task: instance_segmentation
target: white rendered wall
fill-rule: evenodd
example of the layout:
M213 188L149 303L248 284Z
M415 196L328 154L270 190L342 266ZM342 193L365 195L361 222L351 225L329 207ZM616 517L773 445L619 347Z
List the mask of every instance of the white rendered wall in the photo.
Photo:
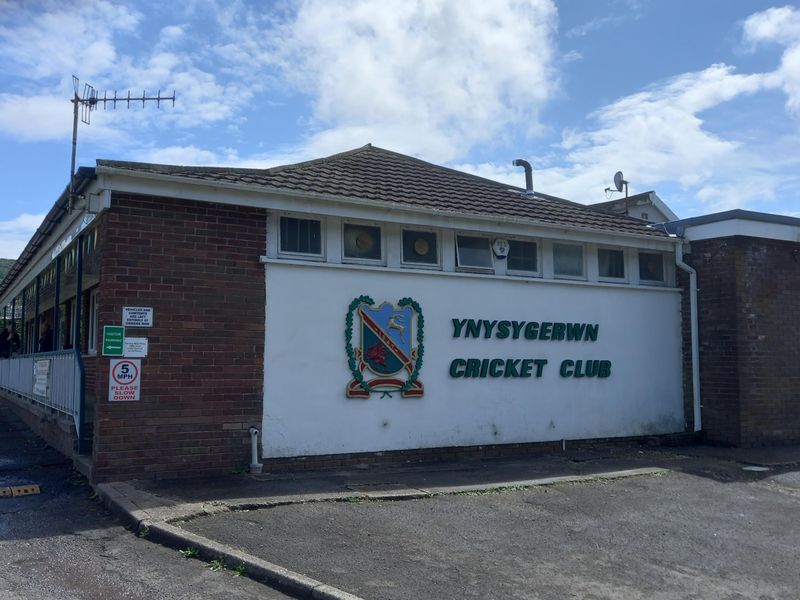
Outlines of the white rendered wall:
M280 264L271 260L266 266L267 295L263 443L265 458L435 447L645 435L683 431L684 424L682 389L679 292L673 290L534 281L382 269L361 269L338 266ZM410 296L420 304L425 318L424 363L419 376L425 387L423 398L405 399L395 392L391 398L347 399L344 391L351 377L345 350L345 317L349 303L359 295L370 295L377 304ZM452 318L599 323L597 342L453 338ZM547 358L542 378L453 379L448 372L453 358L496 358ZM611 360L612 370L609 378L562 378L558 370L563 359Z

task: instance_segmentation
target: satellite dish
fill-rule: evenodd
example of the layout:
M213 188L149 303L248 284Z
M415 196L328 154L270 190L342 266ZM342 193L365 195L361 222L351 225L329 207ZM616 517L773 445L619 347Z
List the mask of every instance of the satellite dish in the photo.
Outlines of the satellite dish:
M623 186L626 182L623 177L623 172L619 171L614 174L614 184L618 192L623 192Z

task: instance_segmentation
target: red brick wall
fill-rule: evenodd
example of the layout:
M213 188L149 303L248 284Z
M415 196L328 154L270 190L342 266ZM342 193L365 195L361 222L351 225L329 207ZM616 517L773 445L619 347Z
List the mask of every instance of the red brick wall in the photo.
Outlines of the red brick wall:
M108 403L108 358L98 361L93 454L94 480L212 475L249 462L249 425L260 426L262 413L265 294L264 268L258 259L265 253L266 213L261 209L133 195L113 194L111 209L101 215L99 246L101 255L99 326L121 324L122 306L151 306L154 310L154 327L145 329L128 329L126 334L149 337L149 356L142 360L141 402Z
M701 387L704 437L711 442L748 446L800 442L800 370L797 365L800 346L800 244L738 236L692 242L688 260L698 271L698 295L700 346Z
M800 326L800 243L777 241L752 238L737 238L737 265L741 276L737 279L738 335L741 406L741 444L751 446L800 442Z

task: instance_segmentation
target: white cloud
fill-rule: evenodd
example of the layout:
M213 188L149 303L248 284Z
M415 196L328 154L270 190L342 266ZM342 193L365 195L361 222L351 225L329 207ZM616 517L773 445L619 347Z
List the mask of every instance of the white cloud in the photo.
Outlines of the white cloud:
M597 110L591 117L597 126L586 131L566 130L558 147L565 150L562 164L537 164L535 177L539 182L538 189L581 202L596 202L616 171L622 169L632 183L631 192L650 189L663 182L676 181L686 188L713 181L715 174L745 160L738 141L716 135L704 128L702 113L734 98L759 91L768 83L764 75L737 75L731 66L714 65L700 72L683 74L664 83L618 100Z
M0 258L6 258L17 259L38 227L40 226L45 216L44 214L35 215L24 213L11 220L5 221L0 221L0 235L4 241L0 249Z
M538 130L538 110L552 94L556 79L552 65L554 56L554 34L557 17L555 6L548 0L497 1L467 0L456 5L449 1L413 2L397 0L383 1L378 11L372 1L356 0L336 3L318 0L303 2L295 19L278 30L275 53L289 82L314 96L314 115L322 130L311 137L309 145L341 150L369 141L436 161L449 161L465 155L473 146L511 135L520 127L527 135Z
M598 18L574 27L570 29L565 33L565 37L570 38L583 37L595 31L609 27L618 26L631 18L631 16L605 16L607 17Z
M786 47L779 67L773 75L773 83L782 87L787 96L787 110L800 117L800 11L790 5L779 8L772 8L752 15L746 19L743 28L743 37L754 49L758 44L771 43L777 43Z
M192 166L200 166L217 165L221 161L217 153L191 145L189 146L172 146L137 152L135 156L137 161L164 164Z
M720 211L743 207L753 200L758 200L762 202L769 202L775 198L775 191L780 181L778 177L762 173L749 173L745 171L731 183L720 183L705 185L698 190L696 196L713 211Z
M744 39L754 45L763 42L774 42L786 45L794 43L800 38L800 13L794 8L788 5L780 8L773 8L750 15L745 21L743 28Z
M194 128L231 119L253 98L250 89L237 83L223 83L213 71L215 65L204 63L205 40L195 37L186 45L185 26L177 24L166 25L159 30L157 42L148 50L126 41L123 35L140 36L149 24L141 14L123 5L100 0L78 3L11 3L12 9L0 17L0 49L6 61L6 70L25 83L25 93L0 95L0 132L24 141L61 139L70 136L72 84L69 73L79 73L82 79L79 92L82 96L84 82L92 83L101 98L107 89L111 95L116 88L123 97L129 88L134 97L143 93L169 95L175 89L178 100L173 108L168 102L159 112L153 103L144 108L133 103L130 111L125 103L119 104L116 111L104 111L101 105L92 115L92 127L81 126L80 138L111 141L136 145L148 130L171 127Z
M525 179L524 170L520 167L513 167L510 161L508 165L500 165L493 163L487 163L473 164L465 163L452 165L453 168L478 176L508 184L516 187L525 188ZM539 189L537 182L537 172L534 170L534 189ZM546 193L547 190L540 190Z
M134 30L141 18L135 10L103 0L95 0L83 2L59 2L51 0L39 3L21 2L10 2L0 21L0 44L3 49L3 59L33 79L49 77L64 78L67 74L79 71L84 77L92 77L112 67L117 59L113 38L116 32Z
M24 141L41 141L65 139L71 136L73 119L72 106L67 95L36 95L28 96L8 94L0 94L0 132ZM79 135L80 140L103 140L108 142L121 140L121 133L101 124L105 117L99 117L100 123L93 117L94 124L89 128L82 128Z

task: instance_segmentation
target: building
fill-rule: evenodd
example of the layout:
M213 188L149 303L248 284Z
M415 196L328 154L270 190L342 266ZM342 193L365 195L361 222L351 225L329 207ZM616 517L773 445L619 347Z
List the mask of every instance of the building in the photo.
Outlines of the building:
M630 216L651 223L660 223L678 220L678 216L667 206L653 190L604 202L590 204L589 206L597 210L614 214Z
M757 446L800 443L800 299L800 218L742 210L728 211L680 220L666 224L667 230L686 239L688 260L697 272L700 370L704 439L712 443L741 446Z
M185 167L100 160L78 172L78 201L72 208L62 194L0 288L4 320L19 320L25 353L0 362L0 388L19 414L67 454L71 452L93 480L214 474L250 462L250 428L259 428L262 459L269 468L292 468L396 457L411 458L522 451L543 443L681 433L700 427L697 357L688 281L683 287L683 241L663 228L650 227L640 219L606 213L554 197L476 177L369 145L327 158L265 170ZM55 333L55 352L37 353L43 316Z

